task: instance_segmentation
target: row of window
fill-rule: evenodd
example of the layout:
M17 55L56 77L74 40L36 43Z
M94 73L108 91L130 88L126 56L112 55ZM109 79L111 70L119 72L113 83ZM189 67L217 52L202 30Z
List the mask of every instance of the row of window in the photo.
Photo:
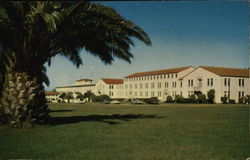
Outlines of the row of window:
M171 74L157 75L147 76L139 77L129 78L125 78L125 80L126 82L133 81L149 80L162 79L173 78L177 78L178 76L176 72L175 74Z
M128 85L130 90L131 89L133 89L131 88L137 89L139 85L139 89L143 89L143 84L141 83L139 84L133 84L135 85L131 84L125 84L125 89L128 89ZM160 81L158 84L157 82L157 88L161 88L162 87L162 83L163 84L165 88L168 88L169 86L169 82L161 83ZM172 88L176 88L177 86L177 82L172 82ZM150 86L152 89L155 88L155 83L151 83ZM145 83L145 89L149 88L149 84L147 83ZM182 87L182 82L180 82L180 87Z
M224 86L230 86L230 83L231 79L229 78L224 78ZM238 83L240 87L244 87L245 83L244 79L238 79Z

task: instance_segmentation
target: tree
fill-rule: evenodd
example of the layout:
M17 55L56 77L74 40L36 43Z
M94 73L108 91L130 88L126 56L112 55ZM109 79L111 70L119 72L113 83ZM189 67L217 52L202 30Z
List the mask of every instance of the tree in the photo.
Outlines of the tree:
M210 103L214 103L215 95L215 90L214 89L210 89L208 92L207 97L208 95L208 102Z
M84 98L83 94L79 93L78 93L76 97L78 99L81 101L85 100L84 99Z
M95 94L90 91L86 91L88 92L85 92L83 96L85 100L86 97L88 100L88 102L90 102L90 98Z
M65 102L64 99L66 99L66 93L64 92L60 94L59 97L60 98L61 98L63 102Z
M133 56L129 49L134 46L134 42L132 38L137 38L147 45L151 45L151 41L145 32L131 21L125 19L112 8L99 4L84 1L76 2L51 2L47 1L27 2L17 2L5 1L0 3L0 85L0 112L2 123L8 123L15 127L22 127L23 122L31 124L47 120L49 112L45 100L43 83L50 84L46 74L45 64L51 65L51 59L57 55L63 56L67 58L78 67L83 64L79 54L82 49L100 58L100 60L106 64L112 64L114 58L119 58L130 63Z

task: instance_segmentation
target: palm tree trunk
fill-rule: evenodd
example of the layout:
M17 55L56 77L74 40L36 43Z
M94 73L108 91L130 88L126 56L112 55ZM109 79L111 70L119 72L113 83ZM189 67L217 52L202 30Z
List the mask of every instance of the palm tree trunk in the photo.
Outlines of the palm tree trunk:
M39 84L36 78L32 76L25 72L7 71L5 75L3 87L0 94L0 111L2 114L2 121L9 124L14 127L33 127L34 123L43 121L48 115L49 111L46 104L44 92L42 84Z

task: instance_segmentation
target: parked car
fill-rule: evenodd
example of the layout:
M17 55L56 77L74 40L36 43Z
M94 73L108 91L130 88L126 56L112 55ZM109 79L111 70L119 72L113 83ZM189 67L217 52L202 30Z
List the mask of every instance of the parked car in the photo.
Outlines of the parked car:
M103 102L105 104L110 104L110 101L105 99Z
M138 99L135 99L130 102L133 104L143 104L143 101L142 101Z
M113 100L109 103L114 104L119 104L121 103L117 100Z

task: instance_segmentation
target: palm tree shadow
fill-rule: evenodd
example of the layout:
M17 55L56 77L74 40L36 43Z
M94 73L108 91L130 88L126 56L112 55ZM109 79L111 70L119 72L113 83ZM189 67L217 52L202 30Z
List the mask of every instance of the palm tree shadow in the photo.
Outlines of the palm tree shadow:
M120 124L117 122L112 120L132 121L131 120L135 119L139 119L158 118L164 118L156 115L134 114L113 114L111 115L95 115L79 116L61 117L50 117L46 123L46 124L53 125L69 124L73 123L84 122L101 122L106 123L111 125L118 124Z
M50 110L51 113L56 112L71 112L75 110Z

